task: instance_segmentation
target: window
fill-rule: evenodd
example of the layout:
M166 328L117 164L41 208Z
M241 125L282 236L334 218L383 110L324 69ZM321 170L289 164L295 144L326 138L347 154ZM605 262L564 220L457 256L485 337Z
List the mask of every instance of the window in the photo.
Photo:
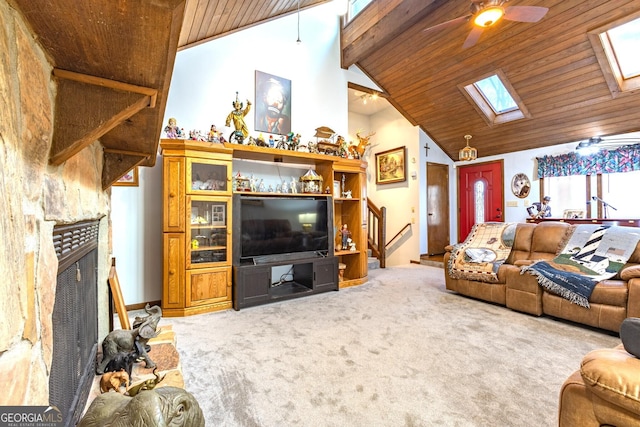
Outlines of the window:
M599 28L589 33L589 38L612 95L615 98L619 93L640 89L640 58L637 54L637 47L640 43L640 18L636 13L635 16L628 17Z
M459 88L465 96L472 104L490 126L530 117L528 111L516 93L514 89L509 83L503 72L499 71L466 84L459 85Z
M372 0L349 0L348 10L347 17L347 22L351 21L354 17L362 11Z
M485 194L485 182L479 179L474 185L474 199L475 223L485 223Z

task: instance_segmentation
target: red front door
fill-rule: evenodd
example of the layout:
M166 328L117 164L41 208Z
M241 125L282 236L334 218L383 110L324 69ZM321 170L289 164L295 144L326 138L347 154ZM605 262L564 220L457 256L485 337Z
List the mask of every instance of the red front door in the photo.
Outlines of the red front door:
M464 241L475 223L492 222L503 222L503 162L497 161L458 167L458 203L459 211L458 242Z

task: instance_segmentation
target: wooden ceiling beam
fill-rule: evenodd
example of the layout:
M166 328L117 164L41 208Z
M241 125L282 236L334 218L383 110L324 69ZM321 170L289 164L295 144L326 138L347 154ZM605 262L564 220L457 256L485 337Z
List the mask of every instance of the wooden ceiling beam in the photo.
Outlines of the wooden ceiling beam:
M59 69L54 69L53 74L58 83L55 107L56 111L52 144L50 155L50 163L54 165L60 165L96 140L134 115L142 109L155 107L157 94L157 90Z
M358 17L358 23L346 26L341 34L342 54L342 67L346 69L363 58L367 58L376 50L403 33L410 27L424 19L428 14L433 12L435 0L391 0L383 2L372 2Z
M108 152L106 149L103 156L104 160L102 175L102 186L104 190L111 186L119 179L129 171L143 162L148 156L141 154L117 152L110 150Z

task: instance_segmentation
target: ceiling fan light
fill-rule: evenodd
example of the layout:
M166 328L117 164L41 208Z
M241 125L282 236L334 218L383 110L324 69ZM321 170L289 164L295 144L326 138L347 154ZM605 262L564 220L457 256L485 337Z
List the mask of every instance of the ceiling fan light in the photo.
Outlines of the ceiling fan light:
M503 7L489 7L480 12L474 19L475 24L480 27L490 27L503 17L505 13Z

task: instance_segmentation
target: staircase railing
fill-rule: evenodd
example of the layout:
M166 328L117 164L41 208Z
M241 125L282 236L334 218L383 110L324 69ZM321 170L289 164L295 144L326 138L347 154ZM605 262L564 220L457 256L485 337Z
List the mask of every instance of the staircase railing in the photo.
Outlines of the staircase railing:
M368 218L367 225L368 229L367 232L368 248L371 249L372 256L376 257L380 263L380 268L386 268L387 248L391 246L397 239L403 236L406 230L411 228L411 223L408 223L392 238L386 243L386 207L378 207L367 198Z
M379 208L368 199L367 202L368 214L367 229L368 246L371 250L373 256L379 260L381 269L386 267L386 208L384 207Z

